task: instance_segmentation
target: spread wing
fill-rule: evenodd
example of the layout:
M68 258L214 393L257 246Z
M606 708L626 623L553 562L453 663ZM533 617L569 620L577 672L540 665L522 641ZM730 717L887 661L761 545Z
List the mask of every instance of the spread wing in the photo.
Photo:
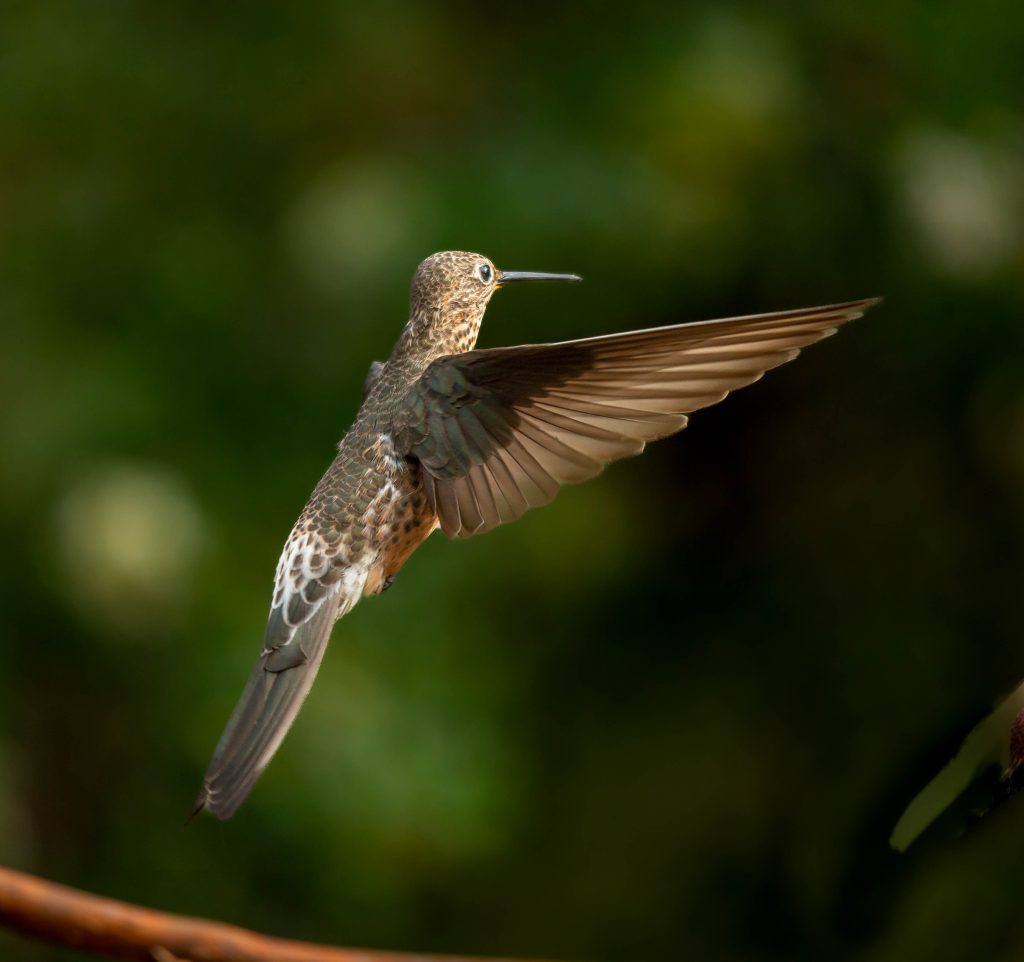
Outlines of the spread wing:
M795 357L801 349L831 334L841 324L858 317L877 300L862 300L831 306L686 324L558 343L471 351L433 361L407 396L396 423L395 448L421 462L428 496L448 537L467 537L520 517L527 509L550 502L562 484L581 482L596 475L606 463L642 451L646 443L684 428L689 413L715 403L734 390L758 380L764 372Z

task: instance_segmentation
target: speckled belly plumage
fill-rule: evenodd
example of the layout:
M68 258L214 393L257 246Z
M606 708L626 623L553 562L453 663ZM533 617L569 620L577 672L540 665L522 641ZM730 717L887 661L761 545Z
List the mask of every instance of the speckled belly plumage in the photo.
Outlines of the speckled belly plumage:
M421 470L417 464L409 464L400 473L392 476L382 489L378 508L370 525L370 544L372 548L372 559L369 564L367 580L363 590L364 595L379 594L387 588L411 554L438 525L438 519L428 502L421 479Z

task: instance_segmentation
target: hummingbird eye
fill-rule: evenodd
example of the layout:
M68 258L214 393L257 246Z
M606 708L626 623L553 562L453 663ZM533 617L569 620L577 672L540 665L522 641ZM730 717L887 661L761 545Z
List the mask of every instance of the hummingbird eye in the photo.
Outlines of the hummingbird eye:
M489 284L493 278L493 271L489 264L483 263L478 266L477 272L482 281Z

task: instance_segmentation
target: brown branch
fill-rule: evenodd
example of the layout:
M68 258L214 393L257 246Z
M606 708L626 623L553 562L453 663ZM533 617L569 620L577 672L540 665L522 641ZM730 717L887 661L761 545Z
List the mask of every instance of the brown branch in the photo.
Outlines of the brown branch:
M226 924L196 918L174 915L86 893L23 873L0 867L0 925L44 941L112 958L142 962L487 962L450 956L432 956L335 947L274 938Z

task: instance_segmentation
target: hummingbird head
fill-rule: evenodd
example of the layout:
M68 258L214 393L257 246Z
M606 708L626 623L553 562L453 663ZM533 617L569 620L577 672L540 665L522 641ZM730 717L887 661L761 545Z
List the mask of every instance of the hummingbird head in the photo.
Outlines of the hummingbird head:
M475 343L486 306L496 290L508 283L524 281L580 281L580 277L570 274L553 274L532 272L500 271L489 258L477 253L456 251L434 253L419 265L413 278L411 292L411 327L435 342L442 342L445 354L470 350Z
M422 312L461 313L474 310L482 313L497 287L498 270L486 256L470 252L446 251L433 254L420 263L413 277L411 295L413 314Z

